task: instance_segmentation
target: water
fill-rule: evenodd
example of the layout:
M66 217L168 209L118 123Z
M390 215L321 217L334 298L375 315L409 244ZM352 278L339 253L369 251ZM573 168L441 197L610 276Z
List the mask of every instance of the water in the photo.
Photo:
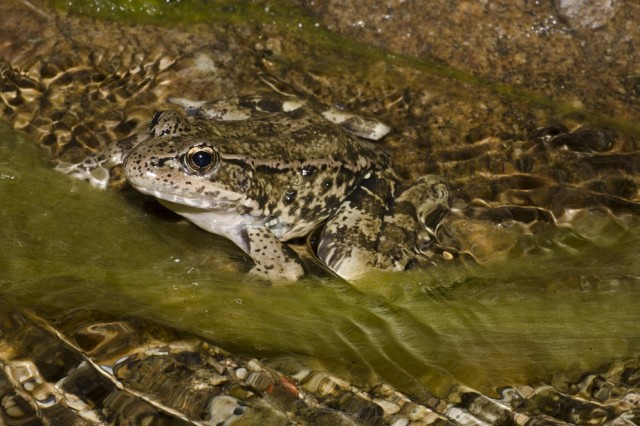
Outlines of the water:
M549 382L558 373L571 375L598 368L618 359L634 358L640 351L640 313L636 301L640 272L636 254L640 248L635 227L577 250L561 251L475 267L453 267L412 273L374 274L353 286L337 280L306 279L300 282L269 285L248 279L241 269L248 266L246 257L230 243L186 224L148 212L138 196L97 190L53 171L42 149L2 125L0 151L0 290L10 293L25 305L53 318L78 309L94 309L114 316L139 315L205 336L231 351L274 360L296 360L360 384L383 380L414 395L424 389L443 396L457 382L490 394L506 384Z

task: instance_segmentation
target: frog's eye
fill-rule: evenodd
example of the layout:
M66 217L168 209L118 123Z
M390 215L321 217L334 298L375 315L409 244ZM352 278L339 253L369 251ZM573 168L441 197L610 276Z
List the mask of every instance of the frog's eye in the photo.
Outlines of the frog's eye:
M209 173L217 167L219 163L219 157L217 152L209 146L196 146L188 150L185 156L184 163L189 172L190 172L202 175Z

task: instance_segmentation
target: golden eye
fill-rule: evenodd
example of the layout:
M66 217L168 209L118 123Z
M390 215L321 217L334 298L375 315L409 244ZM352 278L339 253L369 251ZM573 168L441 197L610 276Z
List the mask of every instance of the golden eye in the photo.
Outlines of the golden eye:
M219 164L219 157L217 152L209 146L196 146L189 149L185 156L185 165L190 172L202 175L209 173Z

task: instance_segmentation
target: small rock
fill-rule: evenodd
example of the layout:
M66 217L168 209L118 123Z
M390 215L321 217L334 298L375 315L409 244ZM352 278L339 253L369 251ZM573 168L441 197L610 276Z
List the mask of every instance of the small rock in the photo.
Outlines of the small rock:
M245 380L248 375L248 371L246 368L240 367L242 368L238 368L235 372L236 376L241 380Z
M556 6L559 14L574 28L583 27L581 28L595 29L599 28L607 24L613 17L617 9L615 4L616 0L556 0Z

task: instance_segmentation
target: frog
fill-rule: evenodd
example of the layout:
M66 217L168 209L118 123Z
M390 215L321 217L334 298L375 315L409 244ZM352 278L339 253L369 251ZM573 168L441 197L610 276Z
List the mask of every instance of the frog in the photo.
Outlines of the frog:
M59 170L103 188L108 184L110 168L121 164L128 183L141 193L154 197L161 204L204 230L228 238L253 260L252 274L273 281L279 280L296 281L305 274L303 263L287 242L316 233L315 255L331 272L348 281L355 281L371 270L403 270L432 263L437 255L435 229L449 208L449 189L441 178L429 174L407 185L394 171L390 155L376 145L391 129L380 121L304 98L271 94L239 96L234 98L196 102L177 98L171 100L181 108L156 112L147 129L122 140L77 164L59 166Z

